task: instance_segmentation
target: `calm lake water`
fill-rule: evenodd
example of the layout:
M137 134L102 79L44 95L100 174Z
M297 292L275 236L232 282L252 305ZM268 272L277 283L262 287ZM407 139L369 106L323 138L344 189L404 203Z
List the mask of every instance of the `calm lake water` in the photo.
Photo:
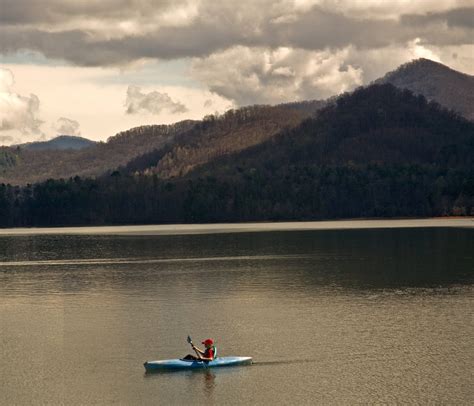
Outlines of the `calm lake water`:
M86 230L79 235L33 234L0 236L0 404L356 404L360 403L473 404L474 332L474 228L388 229L284 231L181 235L88 235ZM196 372L144 374L143 361L179 357L191 352L185 338L190 334L196 342L208 337L216 339L220 355L254 356L253 366Z

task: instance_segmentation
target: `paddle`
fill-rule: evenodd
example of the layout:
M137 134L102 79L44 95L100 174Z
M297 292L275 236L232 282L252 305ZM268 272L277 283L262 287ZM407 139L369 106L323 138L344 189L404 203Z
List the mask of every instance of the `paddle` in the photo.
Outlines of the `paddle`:
M194 346L191 338L188 334L187 340L188 342L192 347L199 359L201 358L201 357L198 351L194 349Z

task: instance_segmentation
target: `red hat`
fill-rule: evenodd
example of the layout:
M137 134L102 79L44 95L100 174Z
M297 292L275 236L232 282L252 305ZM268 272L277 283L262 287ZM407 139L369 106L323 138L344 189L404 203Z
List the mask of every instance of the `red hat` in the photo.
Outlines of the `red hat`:
M211 339L209 338L205 340L202 343L202 344L206 345L210 344L208 345L213 345L214 343L215 342Z

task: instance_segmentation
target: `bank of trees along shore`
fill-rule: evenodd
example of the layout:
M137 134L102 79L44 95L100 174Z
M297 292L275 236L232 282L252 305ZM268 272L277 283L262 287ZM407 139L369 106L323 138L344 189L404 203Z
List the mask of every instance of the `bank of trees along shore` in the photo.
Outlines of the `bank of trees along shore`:
M371 165L366 167L294 167L283 174L277 172L270 178L264 176L257 170L243 171L237 180L233 182L210 177L184 182L162 182L155 176L130 176L114 175L117 179L82 179L78 177L67 180L52 180L36 185L22 188L0 185L0 223L1 227L33 226L172 223L193 222L227 222L277 220L311 220L363 217L431 216L454 215L474 215L474 174L456 170L443 171L433 167L409 166L397 166L385 167Z
M52 180L23 187L0 185L0 227L33 226L202 222L228 222L270 220L312 220L363 217L406 217L456 215L474 215L474 124L424 99L388 85L376 85L340 98L336 103L321 110L317 117L305 120L298 126L281 131L278 136L236 154L216 157L212 162L197 167L185 176L166 179L160 178L159 172L127 167L94 179L75 177L64 180ZM149 155L146 165L157 166Z

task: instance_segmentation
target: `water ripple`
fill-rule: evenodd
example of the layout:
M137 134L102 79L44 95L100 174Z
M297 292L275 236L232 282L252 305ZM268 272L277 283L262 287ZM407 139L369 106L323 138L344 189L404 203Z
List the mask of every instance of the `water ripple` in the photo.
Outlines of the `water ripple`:
M96 258L92 259L50 260L18 261L12 261L0 262L0 267L21 266L53 266L76 265L105 265L128 264L142 264L165 263L194 262L229 261L251 261L274 260L303 259L308 258L311 256L303 255L257 255L253 256L233 256L211 257L172 258Z

